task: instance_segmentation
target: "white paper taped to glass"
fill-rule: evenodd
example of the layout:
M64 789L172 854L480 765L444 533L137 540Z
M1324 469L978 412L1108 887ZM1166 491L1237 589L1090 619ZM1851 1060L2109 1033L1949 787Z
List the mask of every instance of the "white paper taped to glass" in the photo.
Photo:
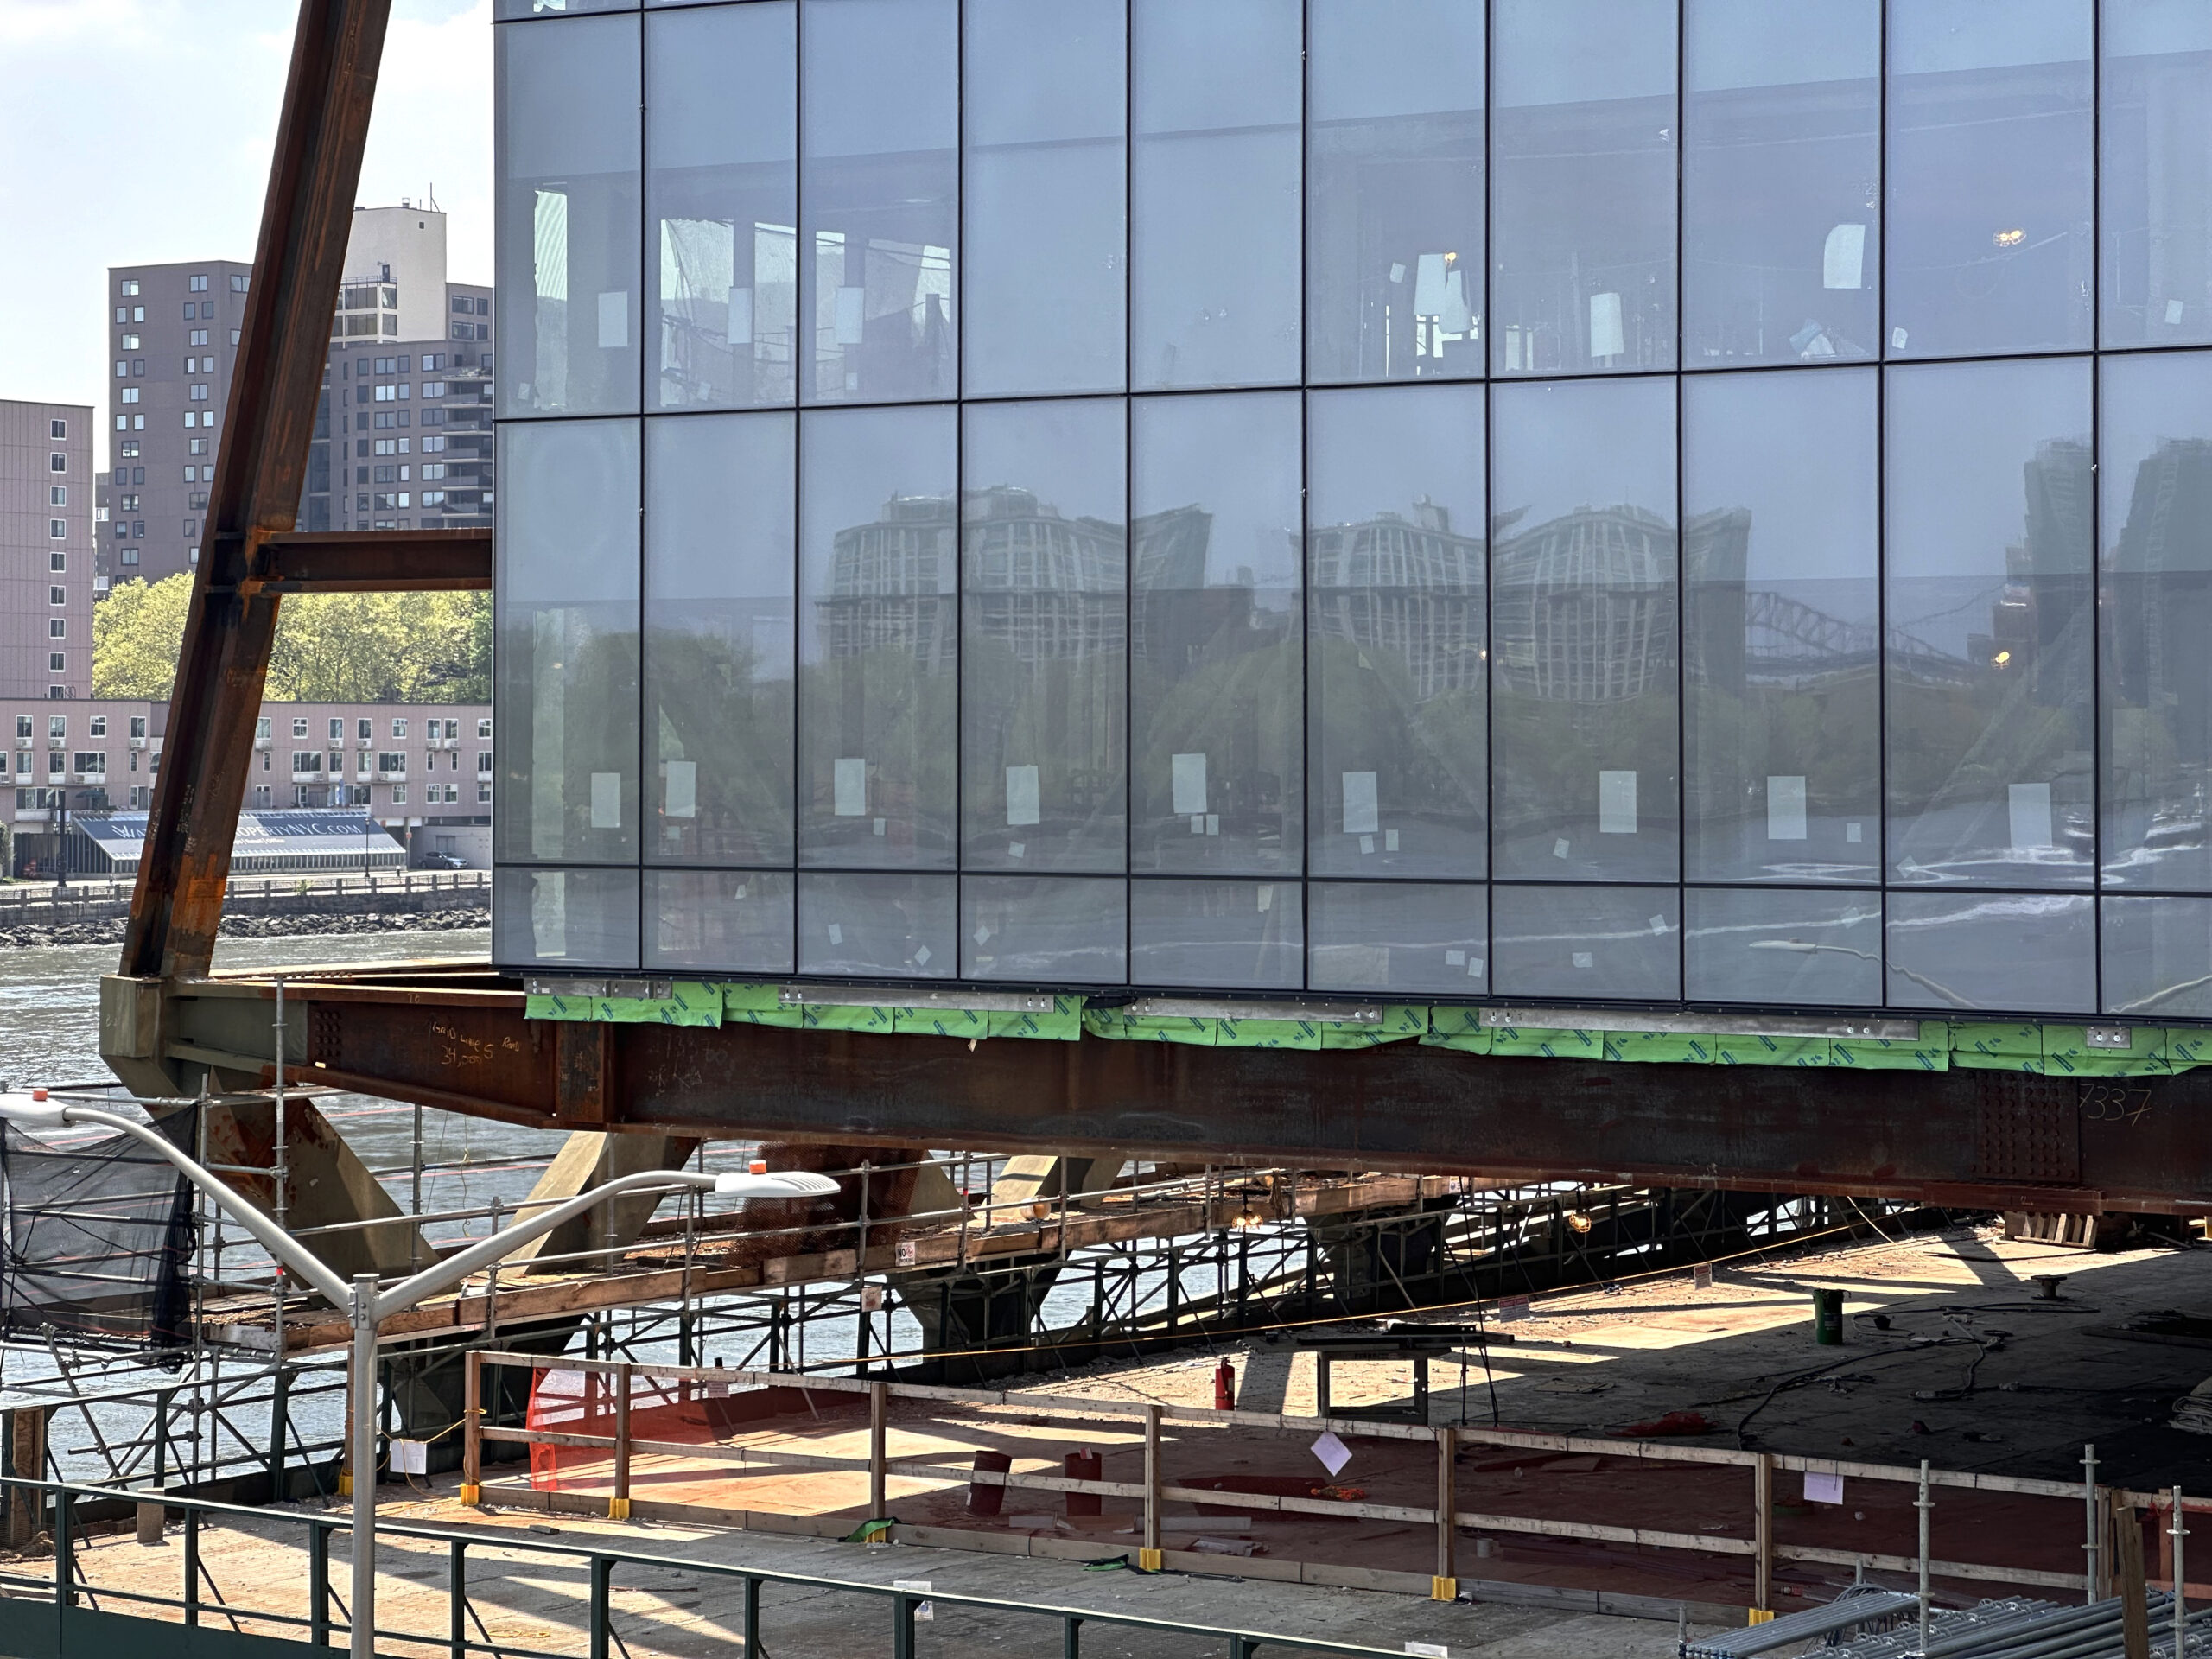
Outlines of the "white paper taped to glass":
M620 775L615 772L594 772L590 775L590 827L595 830L619 830L620 826Z
M2012 784L2008 786L2008 810L2011 848L2016 852L2045 849L2054 847L2050 785L2047 783Z
M1348 771L1342 773L1344 808L1344 834L1354 836L1367 836L1380 832L1376 772Z
M1634 835L1637 832L1637 772L1631 770L1601 770L1599 773L1599 827L1600 834Z
M867 817L867 761L861 758L839 758L833 761L833 811L835 816L844 817Z
M1005 768L1007 795L1007 823L1009 827L1033 826L1040 823L1039 766L1033 765L1008 766Z
M1770 775L1767 779L1768 839L1801 841L1807 839L1806 779L1800 775Z
M668 817L690 818L696 817L696 763L690 760L671 760L664 763L664 812Z
M1206 757L1204 753L1172 754L1171 759L1172 811L1178 816L1199 817L1207 813L1207 777Z

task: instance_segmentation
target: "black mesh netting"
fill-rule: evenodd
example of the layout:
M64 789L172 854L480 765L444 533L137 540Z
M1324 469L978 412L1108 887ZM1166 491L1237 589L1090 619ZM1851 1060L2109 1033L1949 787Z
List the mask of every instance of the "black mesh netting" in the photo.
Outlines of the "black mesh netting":
M9 1124L0 1123L0 1213L4 1213L5 1255L0 1261L0 1330L11 1336L51 1336L57 1341L174 1350L184 1343L194 1224L191 1188L177 1169L150 1147L124 1134L53 1146ZM154 1128L181 1150L193 1149L199 1111L192 1107L157 1120Z

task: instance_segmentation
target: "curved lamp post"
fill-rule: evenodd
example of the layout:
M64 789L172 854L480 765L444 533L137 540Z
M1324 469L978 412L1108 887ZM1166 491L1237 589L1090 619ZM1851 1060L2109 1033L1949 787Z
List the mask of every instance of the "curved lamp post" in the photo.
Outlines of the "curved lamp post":
M375 1369L377 1336L381 1322L492 1266L522 1245L612 1198L636 1192L710 1191L724 1196L786 1198L834 1194L838 1183L826 1176L805 1172L723 1173L651 1170L619 1177L459 1249L436 1263L381 1291L375 1274L359 1274L349 1284L226 1182L144 1124L108 1111L17 1095L0 1096L0 1119L40 1128L93 1124L130 1135L160 1154L267 1250L283 1268L327 1298L351 1322L353 1554L350 1649L352 1659L374 1659Z

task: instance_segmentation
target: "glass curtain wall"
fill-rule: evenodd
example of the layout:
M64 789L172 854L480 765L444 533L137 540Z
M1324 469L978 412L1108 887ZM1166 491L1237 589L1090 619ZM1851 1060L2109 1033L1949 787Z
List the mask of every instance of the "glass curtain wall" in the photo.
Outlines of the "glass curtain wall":
M495 954L515 968L1270 994L2212 1020L2212 13L2164 0L496 0L499 350Z

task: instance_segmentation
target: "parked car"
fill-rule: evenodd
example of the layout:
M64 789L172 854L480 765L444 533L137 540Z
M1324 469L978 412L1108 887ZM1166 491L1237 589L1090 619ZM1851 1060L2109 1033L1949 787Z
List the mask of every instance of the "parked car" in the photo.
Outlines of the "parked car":
M470 868L465 859L456 855L447 853L430 853L421 857L418 868L440 870L460 870Z

